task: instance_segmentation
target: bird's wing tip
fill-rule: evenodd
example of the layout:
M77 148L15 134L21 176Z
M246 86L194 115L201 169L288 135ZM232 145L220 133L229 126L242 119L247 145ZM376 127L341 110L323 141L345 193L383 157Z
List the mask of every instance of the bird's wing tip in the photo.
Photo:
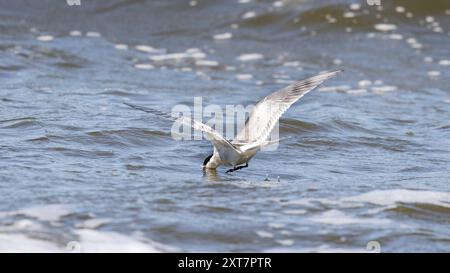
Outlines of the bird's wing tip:
M330 71L328 72L324 72L318 75L319 76L325 76L326 78L330 78L338 75L339 74L344 72L344 69L339 69L337 70Z
M329 74L337 74L345 72L344 71L344 69L339 69L329 72Z

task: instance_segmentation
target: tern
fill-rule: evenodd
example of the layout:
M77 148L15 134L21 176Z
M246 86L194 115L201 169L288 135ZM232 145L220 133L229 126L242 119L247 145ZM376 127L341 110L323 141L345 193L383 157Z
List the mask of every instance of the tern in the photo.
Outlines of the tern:
M282 115L292 105L306 94L320 85L326 80L335 76L343 70L336 71L322 73L304 80L296 82L265 97L256 103L249 115L244 126L238 133L235 140L231 141L226 139L218 132L209 126L201 122L183 116L177 119L173 118L170 114L154 109L127 103L123 103L133 108L174 121L181 122L190 126L196 130L202 131L206 133L213 146L213 153L206 157L203 163L203 168L208 169L215 169L221 165L233 167L226 172L229 173L249 166L248 163L262 147L266 146L279 140L266 140Z

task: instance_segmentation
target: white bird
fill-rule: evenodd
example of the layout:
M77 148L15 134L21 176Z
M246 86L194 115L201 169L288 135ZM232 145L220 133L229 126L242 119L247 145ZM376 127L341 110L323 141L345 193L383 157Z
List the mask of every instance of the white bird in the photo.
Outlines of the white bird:
M197 130L205 132L212 143L214 148L213 154L210 155L204 160L203 167L209 169L216 169L219 165L233 166L227 172L231 172L248 167L248 163L253 156L263 147L276 141L268 141L267 138L283 113L294 103L310 91L314 89L325 81L341 72L343 70L338 70L317 75L301 81L296 82L288 86L269 95L256 103L245 123L245 126L239 132L234 140L230 141L226 139L219 133L209 126L196 120L193 120L188 117L182 117L176 120L188 125ZM173 116L155 109L124 103L133 108L160 116L170 120L174 120Z

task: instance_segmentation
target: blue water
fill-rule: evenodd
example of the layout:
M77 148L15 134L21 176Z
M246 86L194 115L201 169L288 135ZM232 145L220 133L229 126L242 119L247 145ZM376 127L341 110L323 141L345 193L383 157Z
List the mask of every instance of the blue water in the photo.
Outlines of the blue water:
M270 1L251 1L242 5L235 1L197 1L193 7L186 1L82 1L80 6L67 6L64 1L0 1L0 251L24 251L19 245L30 251L67 251L66 246L71 241L79 242L83 251L272 251L305 252L350 251L365 252L368 241L378 241L382 252L450 252L450 84L449 80L450 6L447 0L424 4L420 1L399 1L384 3L382 11L361 1L287 1L279 8ZM215 173L204 173L200 164L213 149L208 141L174 141L170 133L171 123L127 107L122 102L136 103L168 112L177 104L193 105L195 97L202 97L204 105L251 104L293 81L340 67L346 71L306 96L288 110L280 121L280 137L288 137L275 151L258 153L247 168L228 175L222 167ZM262 59L244 62L237 58L244 54L262 54ZM170 53L200 52L196 57L170 58ZM232 33L231 39L216 40L214 34ZM94 240L103 240L104 249L92 248ZM139 45L151 46L155 51L145 53ZM201 65L203 60L215 61L213 66ZM250 10L256 14L251 18L242 18ZM394 30L382 31L386 25Z

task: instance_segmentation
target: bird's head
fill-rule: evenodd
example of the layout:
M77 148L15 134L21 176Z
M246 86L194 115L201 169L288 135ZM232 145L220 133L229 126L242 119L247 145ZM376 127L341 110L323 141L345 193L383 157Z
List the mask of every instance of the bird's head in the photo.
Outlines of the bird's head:
M212 154L207 157L206 158L203 163L203 167L207 167L206 166L212 157L214 155Z

